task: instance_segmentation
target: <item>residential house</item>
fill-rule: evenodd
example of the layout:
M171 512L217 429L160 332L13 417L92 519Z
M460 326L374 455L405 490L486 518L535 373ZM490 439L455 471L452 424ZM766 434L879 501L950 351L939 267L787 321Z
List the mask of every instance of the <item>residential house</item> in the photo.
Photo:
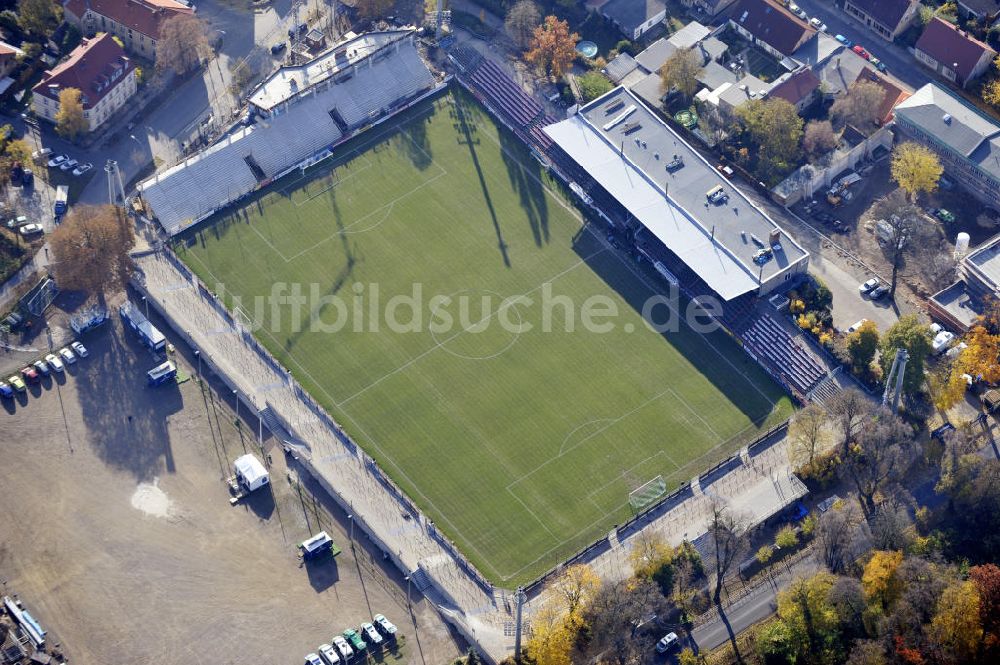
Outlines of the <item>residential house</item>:
M5 42L0 41L0 79L6 78L14 69L17 65L18 56L24 52L21 49Z
M634 40L663 21L666 16L666 6L663 0L610 0L600 8L601 14L613 22L628 39Z
M956 182L960 182L978 199L991 206L1000 207L1000 124L971 105L934 83L928 83L895 108L895 125L898 130L911 139L932 149L938 156L946 174Z
M995 21L1000 15L1000 0L957 0L957 5L960 15L967 18L985 19L990 22Z
M888 41L892 41L908 28L917 16L920 5L919 0L845 0L844 11L849 15L862 23L884 39Z
M704 14L708 18L714 17L733 4L736 0L681 0L681 4L692 9L695 15Z
M866 60L849 49L843 49L823 62L813 67L814 72L820 80L822 92L827 99L835 99L845 94L858 79L868 64Z
M885 95L879 107L877 115L877 124L884 127L893 120L895 107L912 95L907 90L888 79L878 74L867 66L862 71L855 84L865 80L874 83L885 91Z
M774 0L739 0L729 14L729 25L745 38L780 60L792 55L818 32Z
M819 96L820 80L810 68L802 68L780 79L768 92L768 98L784 99L796 107L796 111L800 113L814 101Z
M65 20L74 24L86 35L92 35L98 32L108 32L120 38L128 51L151 60L155 59L155 49L163 24L169 19L178 15L191 15L195 11L192 5L174 0L65 0L63 5Z
M990 67L997 54L990 46L976 39L956 26L935 16L928 24L915 46L914 55L917 60L945 78L960 85L964 88L977 79Z
M136 93L135 66L109 33L103 33L95 37L82 40L66 59L51 70L45 72L40 82L33 87L32 106L35 115L54 123L59 109L59 95L62 90L73 88L80 90L83 108L89 131L95 130L106 121Z

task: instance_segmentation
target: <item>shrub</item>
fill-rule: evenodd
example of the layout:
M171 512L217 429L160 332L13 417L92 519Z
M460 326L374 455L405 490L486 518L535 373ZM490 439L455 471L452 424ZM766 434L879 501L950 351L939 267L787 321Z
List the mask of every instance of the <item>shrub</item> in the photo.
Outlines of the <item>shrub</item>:
M798 536L794 528L790 525L782 528L775 537L775 544L782 549L789 549L795 547L798 543Z

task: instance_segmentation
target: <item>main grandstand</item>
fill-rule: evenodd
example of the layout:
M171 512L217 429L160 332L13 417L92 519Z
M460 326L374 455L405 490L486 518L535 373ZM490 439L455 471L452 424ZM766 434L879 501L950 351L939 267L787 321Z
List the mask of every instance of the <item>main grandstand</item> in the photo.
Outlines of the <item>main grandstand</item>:
M806 274L809 255L799 244L628 90L621 86L585 106L568 119L545 128L545 133L601 187L609 193L644 229L645 242L659 245L695 272L713 292L728 302L746 294L764 295ZM665 265L659 269L670 274Z
M302 164L328 155L336 144L433 88L436 80L417 53L414 29L401 29L350 37L306 65L281 68L258 86L250 97L251 111L261 119L254 125L234 132L219 143L140 184L139 190L147 208L169 236L175 235Z

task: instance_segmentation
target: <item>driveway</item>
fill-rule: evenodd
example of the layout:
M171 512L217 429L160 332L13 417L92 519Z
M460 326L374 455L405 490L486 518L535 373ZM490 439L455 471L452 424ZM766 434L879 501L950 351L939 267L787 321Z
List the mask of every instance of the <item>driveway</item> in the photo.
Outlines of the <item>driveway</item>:
M828 33L832 36L840 33L854 42L859 43L887 66L890 77L912 89L916 89L933 80L929 71L923 68L906 49L895 44L887 42L863 25L845 13L842 8L842 2L837 5L824 0L794 0L810 17L819 17L828 27Z

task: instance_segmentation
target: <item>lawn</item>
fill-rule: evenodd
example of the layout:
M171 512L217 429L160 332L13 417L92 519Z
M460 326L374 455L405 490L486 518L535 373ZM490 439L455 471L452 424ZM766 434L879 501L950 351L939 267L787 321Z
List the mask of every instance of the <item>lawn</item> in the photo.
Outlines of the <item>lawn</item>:
M277 183L266 193L186 234L177 247L180 257L232 306L237 296L247 317L260 322L259 339L491 580L509 587L533 578L629 517L628 492L661 474L671 490L792 412L784 393L720 331L703 336L686 327L662 335L646 325L640 313L644 303L660 289L625 256L605 245L601 234L584 227L576 210L548 182L539 164L470 97L455 89L342 146L334 159ZM254 297L270 294L276 282L301 291L308 303L274 308L254 305ZM588 299L618 314L598 320L610 329L583 326ZM400 306L398 297L420 290L419 307Z

